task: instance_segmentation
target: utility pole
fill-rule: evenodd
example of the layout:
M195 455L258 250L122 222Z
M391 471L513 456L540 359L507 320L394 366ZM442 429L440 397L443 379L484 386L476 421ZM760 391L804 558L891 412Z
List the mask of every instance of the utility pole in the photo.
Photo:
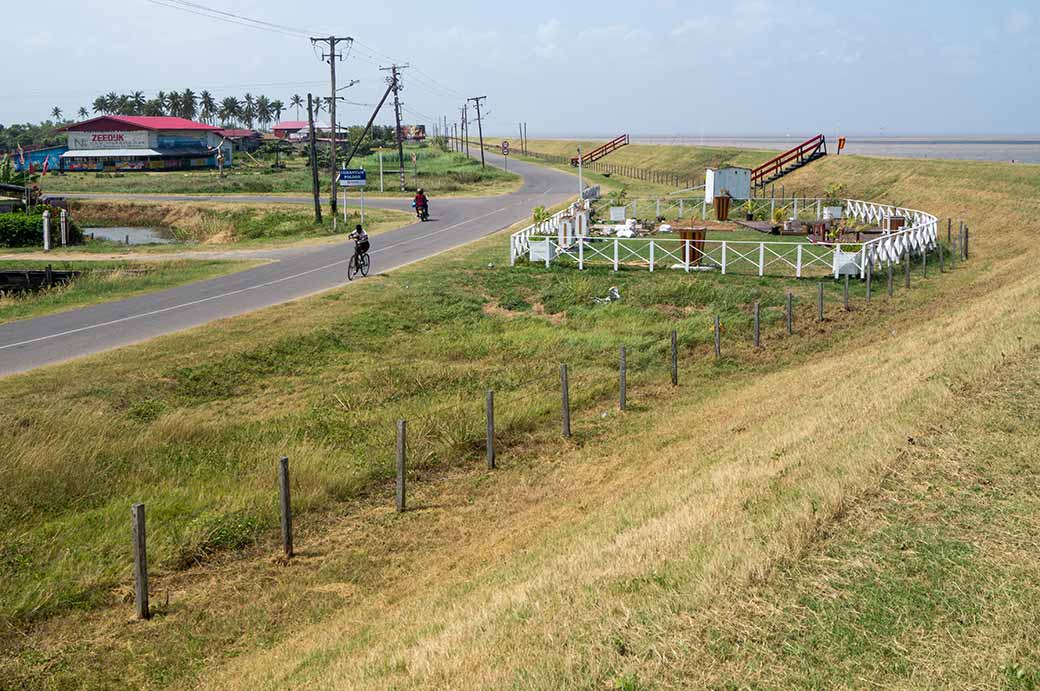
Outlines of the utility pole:
M467 99L469 101L474 101L477 113L478 128L478 132L480 140L480 147L482 168L486 167L485 160L484 143L482 133L482 128L481 113L480 109L481 105L481 101L485 100L487 96L480 96Z
M399 156L400 191L405 191L405 174L403 152L403 142L401 120L401 104L399 98L399 93L403 87L400 82L398 71L409 67L409 65L400 65L394 64L388 68L380 68L380 70L392 72L389 81L394 97L394 104L396 127L396 138Z
M322 221L321 214L319 183L318 166L316 148L316 141L313 112L313 98L312 94L308 93L307 107L309 130L309 142L310 158L309 156L311 170L314 201L315 217L315 223L320 225Z
M460 137L459 142L459 151L460 153L464 151L468 156L468 138L466 132L467 110L465 103L464 106L460 107L460 123L459 127L460 129L459 133Z
M338 172L337 163L338 131L336 113L336 62L344 59L343 54L336 51L337 44L345 41L348 45L348 50L353 41L352 37L340 37L330 36L325 38L311 38L312 45L319 43L327 44L329 50L327 54L322 50L322 60L328 62L330 66L331 85L329 106L331 123L330 170L331 174L330 193L330 207L333 218L336 218L337 204L337 176Z

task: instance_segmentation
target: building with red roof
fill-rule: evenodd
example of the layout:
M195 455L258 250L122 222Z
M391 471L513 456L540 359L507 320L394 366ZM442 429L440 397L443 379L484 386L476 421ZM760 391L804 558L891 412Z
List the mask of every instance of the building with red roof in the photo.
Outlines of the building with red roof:
M68 137L67 150L61 155L62 169L71 171L80 170L96 171L113 170L179 170L230 166L232 162L232 143L221 134L221 128L177 117L105 115L64 127Z

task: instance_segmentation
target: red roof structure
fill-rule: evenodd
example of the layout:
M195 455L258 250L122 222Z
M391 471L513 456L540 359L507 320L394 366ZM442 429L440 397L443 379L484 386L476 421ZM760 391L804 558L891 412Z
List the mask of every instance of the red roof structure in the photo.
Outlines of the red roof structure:
M187 130L202 131L219 131L218 127L177 117L165 116L140 116L104 115L61 128L65 131L109 131L125 129L164 130L170 130L183 131Z
M259 137L260 133L254 130L248 129L221 129L218 133L220 136L228 138L244 138Z

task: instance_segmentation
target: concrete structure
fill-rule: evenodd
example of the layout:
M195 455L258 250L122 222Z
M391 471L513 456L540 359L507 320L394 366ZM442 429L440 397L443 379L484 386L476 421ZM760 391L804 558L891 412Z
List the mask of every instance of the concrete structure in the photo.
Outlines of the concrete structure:
M37 172L43 171L45 163L48 171L59 171L61 164L61 156L67 151L67 147L63 145L48 147L44 147L33 149L25 149L21 152L7 152L15 171L31 170Z
M176 117L106 115L62 128L68 133L67 151L61 154L62 168L67 171L126 171L199 169L218 167L217 152L222 151L224 157L223 166L230 166L232 162L232 143L220 136L220 128Z

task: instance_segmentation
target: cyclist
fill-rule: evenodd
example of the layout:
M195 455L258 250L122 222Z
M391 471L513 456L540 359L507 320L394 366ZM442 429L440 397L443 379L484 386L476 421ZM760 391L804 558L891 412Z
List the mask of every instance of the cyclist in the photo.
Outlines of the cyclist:
M355 230L347 236L355 240L355 263L359 266L364 255L368 253L370 246L369 237L361 224L357 224Z

